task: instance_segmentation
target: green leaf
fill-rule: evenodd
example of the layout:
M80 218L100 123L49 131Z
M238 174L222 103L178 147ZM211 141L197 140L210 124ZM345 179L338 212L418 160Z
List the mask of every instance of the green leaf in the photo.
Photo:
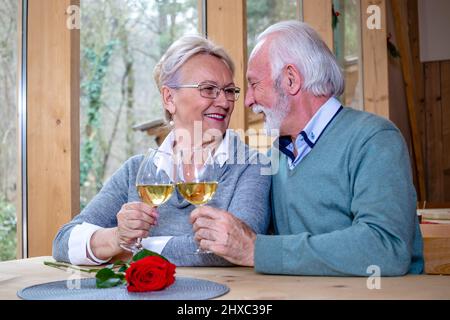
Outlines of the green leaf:
M125 261L120 260L116 261L113 265L113 269L115 267L121 266L125 266L129 264L129 261Z
M126 283L127 282L122 279L116 278L109 278L109 279L102 281L101 281L97 279L96 282L96 287L99 288L109 288L121 285Z
M108 268L103 268L97 272L96 277L97 279L103 281L115 276L115 272Z
M119 268L118 272L122 272L122 273L126 271L128 267L128 265L123 265L123 266Z
M96 275L96 284L97 288L108 288L120 285L126 283L125 278L126 277L122 274L116 273L112 270L108 268L104 268L100 270L99 270Z
M146 257L151 256L158 256L167 261L169 261L164 257L155 252L145 249L143 249L134 255L132 259L133 261L137 261Z

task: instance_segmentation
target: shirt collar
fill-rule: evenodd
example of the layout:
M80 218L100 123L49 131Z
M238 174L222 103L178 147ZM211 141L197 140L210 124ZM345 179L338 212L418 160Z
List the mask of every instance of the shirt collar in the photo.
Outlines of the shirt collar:
M341 104L336 98L332 97L326 101L326 103L322 105L312 118L310 120L302 131L297 137L296 144L300 136L304 138L306 142L312 149L326 127L337 113L341 107Z
M297 149L302 145L306 143L311 148L313 148L328 124L329 124L342 107L340 102L335 97L331 97L324 103L309 121L304 128L298 135L295 142ZM281 136L278 140L278 148L284 153L292 159L294 159L292 140L289 136Z

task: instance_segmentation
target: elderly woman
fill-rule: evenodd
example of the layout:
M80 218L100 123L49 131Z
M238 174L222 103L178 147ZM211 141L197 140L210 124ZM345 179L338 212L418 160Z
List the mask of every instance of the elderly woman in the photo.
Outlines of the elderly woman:
M186 146L186 136L176 132L186 132L193 137L195 128L201 127L202 133L211 132L220 134L204 135L201 141L192 140L191 145L203 145L216 142L218 146L215 150L222 150L217 191L209 205L234 213L240 223L245 223L256 233L266 233L269 221L269 199L270 177L260 174L261 166L249 160L255 156L233 131L227 130L235 102L239 94L239 90L233 82L234 64L226 52L210 41L199 36L185 36L174 42L155 67L154 76L162 97L166 115L174 128L161 145L160 150L175 152L180 145ZM81 213L58 231L53 243L53 256L56 260L85 265L102 264L119 257L123 259L132 254L121 248L141 237L143 247L162 254L178 266L216 266L231 265L226 260L213 254L194 254L198 246L193 236L193 226L190 221L190 215L194 207L177 194L156 209L140 201L136 188L136 175L143 156L139 155L130 158L115 173Z

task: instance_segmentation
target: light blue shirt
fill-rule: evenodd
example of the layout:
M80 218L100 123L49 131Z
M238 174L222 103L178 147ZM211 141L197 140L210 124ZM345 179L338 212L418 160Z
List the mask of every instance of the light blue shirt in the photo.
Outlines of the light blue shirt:
M297 155L294 159L294 145L290 139L290 137L280 137L280 150L288 156L288 166L290 170L294 169L314 147L314 146L319 139L322 133L328 125L342 108L341 104L335 97L331 97L316 113L310 120L305 127L299 134L296 139L295 144L297 151ZM286 139L289 139L290 143L288 144ZM281 140L285 141L283 144Z

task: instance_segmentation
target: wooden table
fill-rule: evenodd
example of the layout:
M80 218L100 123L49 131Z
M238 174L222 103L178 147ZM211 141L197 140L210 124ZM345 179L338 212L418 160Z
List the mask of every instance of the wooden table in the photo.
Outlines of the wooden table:
M381 278L381 288L369 290L367 286L367 277L320 277L264 275L256 273L252 268L236 267L225 268L185 267L179 267L176 271L176 275L193 277L210 280L230 286L230 292L218 299L234 300L249 299L253 300L266 299L274 300L279 299L416 299L450 299L450 276L428 275L408 275L403 277ZM43 261L53 261L52 257L39 257L30 259L14 260L0 263L0 299L18 299L16 292L20 289L32 285L53 281L66 280L74 274L43 265ZM84 273L80 277L87 277Z

